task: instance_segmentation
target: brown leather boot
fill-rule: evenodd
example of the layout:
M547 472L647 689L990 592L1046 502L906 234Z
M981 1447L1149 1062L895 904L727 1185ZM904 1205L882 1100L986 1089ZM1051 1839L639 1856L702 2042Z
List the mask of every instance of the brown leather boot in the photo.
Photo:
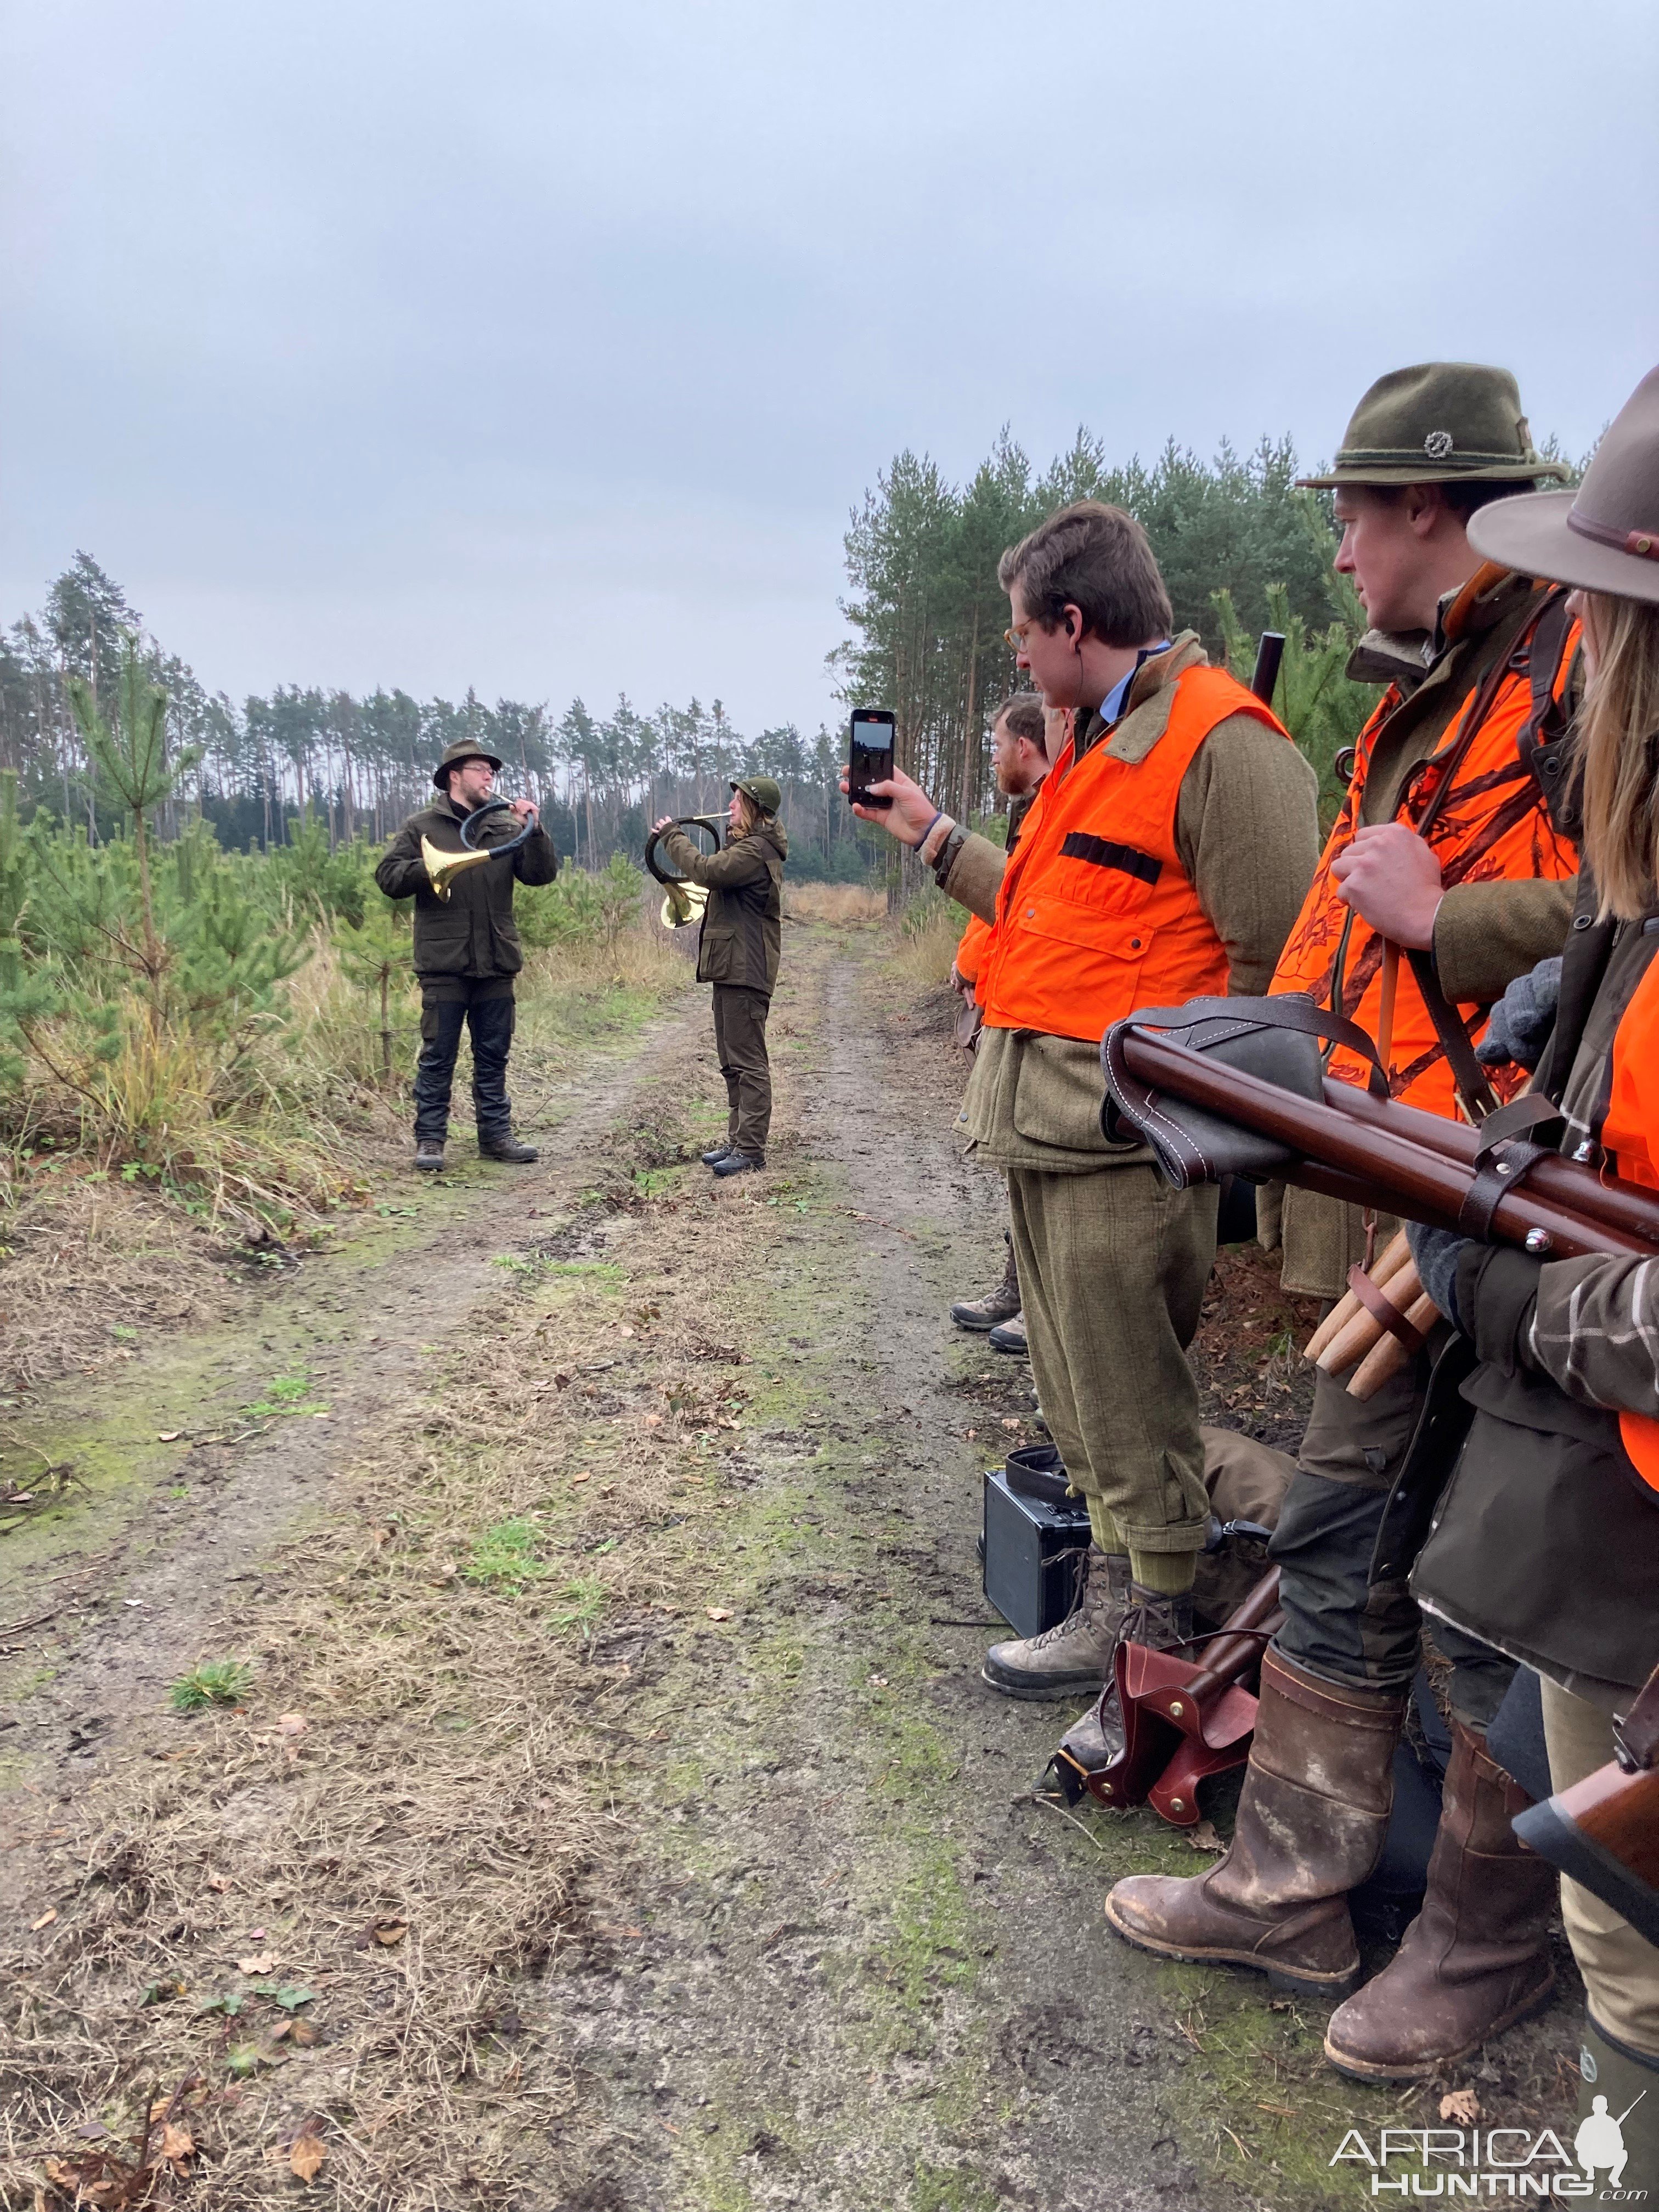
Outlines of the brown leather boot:
M1424 1905L1389 1966L1333 2013L1325 2039L1325 2055L1340 2072L1363 2081L1413 2079L1458 2060L1547 2001L1555 1983L1547 1937L1558 1887L1554 1869L1519 1844L1510 1822L1533 1801L1486 1753L1483 1736L1453 1719L1453 1745Z
M1263 1661L1259 1711L1232 1841L1224 1856L1206 1874L1189 1879L1139 1875L1118 1881L1105 1903L1109 1921L1126 1940L1155 1954L1191 1961L1224 1960L1265 1971L1275 1987L1315 1994L1345 1995L1357 1984L1360 1964L1346 1893L1370 1874L1382 1850L1392 1801L1392 1757L1405 1712L1406 1698L1321 1681L1270 1649Z

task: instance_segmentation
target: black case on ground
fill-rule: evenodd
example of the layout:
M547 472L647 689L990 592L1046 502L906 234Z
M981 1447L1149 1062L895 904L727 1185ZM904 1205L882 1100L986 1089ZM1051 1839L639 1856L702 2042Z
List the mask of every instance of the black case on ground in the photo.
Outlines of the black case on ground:
M988 1470L984 1477L982 1553L984 1595L1020 1638L1032 1637L1064 1620L1073 1607L1079 1553L1090 1542L1090 1522L1084 1499L1064 1498L1065 1472L1053 1447L1035 1447L1012 1456L1008 1467ZM1051 1465L1025 1468L1015 1462L1040 1455Z

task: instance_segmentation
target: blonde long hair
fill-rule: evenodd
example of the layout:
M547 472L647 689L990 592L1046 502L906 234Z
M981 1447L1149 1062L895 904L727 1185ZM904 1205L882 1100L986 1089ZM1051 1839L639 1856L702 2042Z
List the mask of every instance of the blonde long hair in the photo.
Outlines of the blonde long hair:
M1582 714L1583 852L1600 891L1601 918L1637 919L1652 909L1659 881L1659 605L1598 593L1586 594L1587 613L1597 646L1597 672L1588 687Z

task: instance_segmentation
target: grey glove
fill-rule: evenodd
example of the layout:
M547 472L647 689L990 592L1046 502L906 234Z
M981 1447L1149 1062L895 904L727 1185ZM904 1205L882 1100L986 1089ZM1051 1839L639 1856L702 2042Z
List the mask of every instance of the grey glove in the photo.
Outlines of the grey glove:
M1443 1315L1464 1334L1468 1334L1459 1316L1455 1297L1455 1285L1459 1259L1472 1241L1458 1233L1409 1222L1405 1229L1422 1289Z
M1511 1062L1530 1072L1537 1066L1554 1022L1562 965L1560 955L1540 960L1529 972L1513 980L1492 1011L1486 1032L1476 1048L1477 1057L1485 1066L1498 1066Z

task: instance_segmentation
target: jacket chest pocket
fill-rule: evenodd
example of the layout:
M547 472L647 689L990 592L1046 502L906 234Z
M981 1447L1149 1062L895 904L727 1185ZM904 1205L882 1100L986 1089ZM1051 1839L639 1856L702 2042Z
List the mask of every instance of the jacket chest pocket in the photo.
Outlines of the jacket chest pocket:
M1153 854L1130 843L1076 829L1066 834L1051 865L1054 892L1063 902L1101 914L1134 915L1147 908L1166 865Z

